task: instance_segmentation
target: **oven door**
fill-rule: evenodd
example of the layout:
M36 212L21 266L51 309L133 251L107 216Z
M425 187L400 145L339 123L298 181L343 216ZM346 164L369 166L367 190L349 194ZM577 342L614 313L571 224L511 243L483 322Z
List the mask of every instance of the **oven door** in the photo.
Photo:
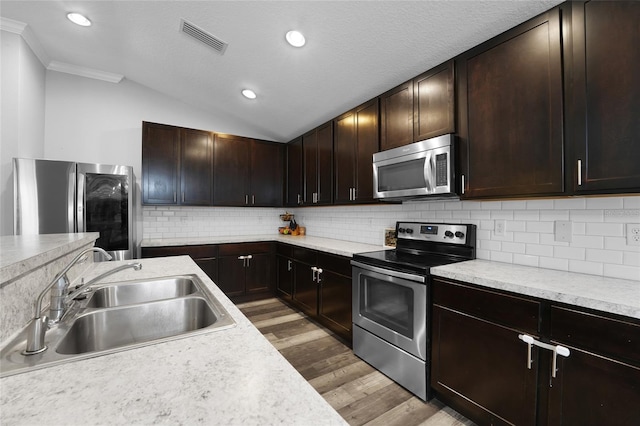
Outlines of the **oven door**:
M354 324L401 349L423 360L427 360L427 293L426 278L422 276L388 270L352 261L353 303L352 315Z

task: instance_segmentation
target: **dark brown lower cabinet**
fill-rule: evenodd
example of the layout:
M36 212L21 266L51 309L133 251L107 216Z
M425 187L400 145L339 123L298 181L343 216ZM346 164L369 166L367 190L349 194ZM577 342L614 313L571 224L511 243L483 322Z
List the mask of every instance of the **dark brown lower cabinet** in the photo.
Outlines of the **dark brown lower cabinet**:
M556 305L550 302L477 287L454 281L435 278L433 287L431 384L439 399L479 424L550 425L640 425L640 412L637 408L640 400L640 320L622 319L603 314ZM562 345L570 350L569 357L558 356L555 378L551 372L553 354L551 350L532 346L530 369L527 364L528 346L518 338L518 334L527 334L541 342L552 345Z
M200 268L215 282L217 282L218 276L218 245L189 245L187 246L174 246L152 247L143 247L141 251L142 258L161 257L183 255L189 255Z
M539 310L537 302L529 302L520 298L507 296L434 279L433 291L432 332L432 357L431 384L441 400L480 424L503 424L534 425L536 417L536 393L537 363L533 369L526 369L527 346L518 338L518 334L526 332L537 335L537 314ZM524 306L515 317L510 311Z
M219 246L218 273L218 279L216 283L229 298L235 302L254 300L272 295L276 275L275 254L274 243L266 242L262 243L251 243L223 244Z
M551 306L551 338L553 344L559 344L569 348L571 352L569 357L559 359L556 377L551 379L549 391L549 424L579 425L640 425L640 323L607 317L603 315L578 311L567 307Z
M351 267L349 258L280 243L278 243L278 281L276 293L283 299L331 330L350 344L352 336L351 302L352 298L351 285ZM289 297L287 289L292 289Z

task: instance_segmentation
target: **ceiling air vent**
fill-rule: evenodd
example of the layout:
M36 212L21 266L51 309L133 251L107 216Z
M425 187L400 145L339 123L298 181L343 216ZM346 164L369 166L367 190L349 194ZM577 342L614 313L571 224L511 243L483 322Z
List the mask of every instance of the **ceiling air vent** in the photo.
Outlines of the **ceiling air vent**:
M184 33L206 45L210 47L220 54L223 55L228 45L228 44L193 24L181 18L180 30Z

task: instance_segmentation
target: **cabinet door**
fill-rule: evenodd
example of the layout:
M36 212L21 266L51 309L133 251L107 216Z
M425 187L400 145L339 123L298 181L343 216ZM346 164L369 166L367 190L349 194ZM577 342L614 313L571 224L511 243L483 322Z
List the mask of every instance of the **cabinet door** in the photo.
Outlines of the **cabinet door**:
M455 132L454 87L454 61L452 60L423 74L414 79L414 139L418 141L433 137Z
M206 258L194 259L194 261L211 279L214 283L218 284L218 262L216 257L212 257L210 258Z
M353 188L355 188L356 156L356 143L357 139L356 118L355 111L352 110L342 115L334 120L335 133L334 138L334 191L335 203L349 203L353 201Z
M632 426L640 424L640 410L638 406L640 399L640 368L570 347L571 352L568 358L559 357L557 377L552 380L552 385L549 390L549 424L560 425L601 425Z
M250 204L256 206L281 206L283 202L283 145L279 143L260 141L254 141L251 146L251 179Z
M229 297L243 295L245 292L245 268L243 260L238 259L238 256L221 256L218 260L218 280L216 283L221 290Z
M247 260L246 273L246 281L245 288L247 293L268 291L273 289L273 284L275 277L275 258L273 254L264 254L251 254L252 258Z
M537 347L532 350L534 361L532 369L526 369L527 345L518 339L518 331L448 309L442 306L435 305L433 309L432 336L432 355L431 384L444 402L481 424L502 424L506 422L519 425L534 425L536 417L536 381L538 365L537 359L538 353ZM464 396L462 400L458 399L460 395Z
M559 194L563 192L563 137L562 114L563 107L560 11L556 8L529 21L465 53L458 60L459 129L462 173L464 177L463 198Z
M352 285L351 278L346 276L340 275L323 268L323 272L320 274L319 299L319 316L328 327L349 341L351 341L352 323Z
M190 129L181 129L181 193L179 204L186 205L211 205L213 197L213 142L212 133L205 131Z
M567 167L572 173L573 188L578 193L601 192L640 192L640 118L640 31L638 25L640 21L640 3L635 1L624 1L606 2L590 1L586 2L573 2L573 86L569 85L569 91L574 90L571 100L574 104L567 118L571 124L568 130L569 142L575 146L574 162Z
M303 204L310 205L314 203L317 191L318 183L317 179L318 173L318 155L317 134L316 129L307 133L302 138L304 172L303 187L304 191L303 198Z
M314 274L310 265L302 263L296 262L294 272L295 277L294 284L293 300L300 308L303 311L309 315L316 316L318 309L318 284L313 278Z
M380 148L382 151L409 144L414 142L413 131L413 81L408 81L380 96Z
M180 149L180 131L177 127L147 122L143 122L142 155L143 204L177 204Z
M357 137L356 150L356 170L355 201L360 202L369 202L374 201L373 194L373 172L372 161L373 154L380 150L379 137L379 109L378 99L374 99L358 107L355 112L356 118Z
M291 258L283 256L277 256L277 272L276 291L278 296L285 299L290 300L293 292L294 274L294 270L295 266L294 262Z
M571 352L567 358L559 357L556 378L548 378L549 390L549 424L584 425L636 425L640 424L640 411L637 406L640 399L640 320L613 318L600 313L588 313L565 307L551 306L551 342L568 347Z
M536 402L539 352L537 347L532 347L532 369L527 368L527 345L518 338L518 334L525 332L534 337L538 336L540 308L539 302L464 285L435 278L432 287L432 362L430 383L441 400L480 424L504 424L531 425L536 424Z
M302 137L300 137L286 145L286 198L285 202L286 206L296 206L302 204L303 198L303 160Z
M318 128L317 133L317 149L318 147L317 159L318 175L317 200L316 204L331 204L333 199L333 126L331 121Z
M248 205L250 201L249 192L250 187L249 182L250 172L249 168L250 162L249 152L251 140L243 137L228 135L216 134L214 153L214 204L225 206L243 206Z

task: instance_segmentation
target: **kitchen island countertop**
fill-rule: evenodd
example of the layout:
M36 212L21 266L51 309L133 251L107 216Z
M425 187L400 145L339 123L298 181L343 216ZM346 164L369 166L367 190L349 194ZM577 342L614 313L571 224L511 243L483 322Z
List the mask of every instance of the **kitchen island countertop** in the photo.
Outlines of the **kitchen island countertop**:
M104 282L117 281L183 274L196 274L228 311L236 322L235 327L33 371L0 379L0 422L4 425L43 424L175 424L264 425L273 424L328 425L347 424L340 416L263 336L187 255L168 258L143 259L141 271L127 270L109 277ZM87 279L125 262L101 262L84 274Z

